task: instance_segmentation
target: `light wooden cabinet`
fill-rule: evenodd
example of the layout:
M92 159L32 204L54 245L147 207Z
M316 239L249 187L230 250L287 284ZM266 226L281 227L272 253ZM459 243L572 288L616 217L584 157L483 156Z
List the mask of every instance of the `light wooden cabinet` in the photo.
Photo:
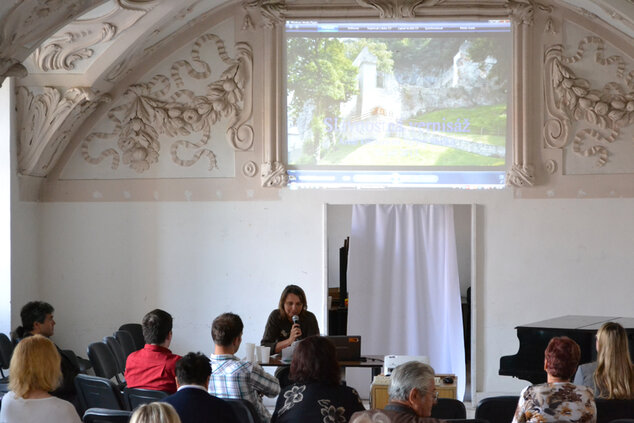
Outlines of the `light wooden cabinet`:
M374 381L371 386L370 397L370 406L374 409L383 409L389 401L388 396L389 377L381 375L375 377ZM440 374L436 376L436 388L439 398L447 398L456 399L457 395L457 379L455 375ZM452 383L447 383L443 380L446 378L452 378Z

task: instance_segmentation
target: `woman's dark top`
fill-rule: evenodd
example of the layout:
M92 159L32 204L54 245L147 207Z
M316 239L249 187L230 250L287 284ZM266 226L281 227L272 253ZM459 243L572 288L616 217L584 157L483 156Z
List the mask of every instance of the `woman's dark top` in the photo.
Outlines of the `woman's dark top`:
M343 385L333 385L320 382L314 382L306 384L293 384L286 387L279 395L271 423L347 423L354 412L365 410L357 393L354 389Z
M293 324L287 319L281 315L278 309L272 311L268 318L263 337L261 341L261 346L268 346L271 348L270 355L275 354L275 350L276 344L289 338L291 328ZM301 339L315 335L319 335L319 327L315 315L307 310L303 310L299 315L299 322L302 333Z

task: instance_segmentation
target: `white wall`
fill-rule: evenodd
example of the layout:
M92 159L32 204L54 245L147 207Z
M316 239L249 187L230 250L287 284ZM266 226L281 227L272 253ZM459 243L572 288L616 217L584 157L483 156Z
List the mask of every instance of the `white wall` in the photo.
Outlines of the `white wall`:
M81 351L125 322L138 320L150 308L163 307L175 316L174 351L182 353L192 350L211 352L209 325L215 315L230 310L240 314L246 323L244 341L259 341L268 314L276 305L281 289L288 283L298 283L306 289L310 307L324 328L324 293L325 285L323 212L325 203L478 203L478 288L477 391L517 393L528 382L497 376L500 356L517 353L518 345L514 326L566 314L634 316L632 309L634 262L632 255L634 199L530 200L513 199L511 191L283 191L279 201L263 202L173 203L40 203L38 277L42 296L56 306L58 344ZM14 273L13 285L19 284L20 275ZM26 244L30 244L32 235L25 231Z
M0 88L0 208L0 332L7 334L10 330L10 321L11 309L9 300L11 296L11 244L10 240L11 228L10 216L11 212L11 185L12 175L16 173L11 171L10 146L14 145L11 133L11 116L12 97L10 93L13 85L11 80L7 80Z

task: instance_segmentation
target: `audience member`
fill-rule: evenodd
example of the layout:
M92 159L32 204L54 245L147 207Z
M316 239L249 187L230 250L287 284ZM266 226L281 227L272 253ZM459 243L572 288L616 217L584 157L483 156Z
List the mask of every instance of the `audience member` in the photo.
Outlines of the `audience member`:
M14 340L19 341L27 337L34 335L41 335L49 338L54 335L54 328L56 323L54 319L54 307L48 303L41 301L32 301L23 306L20 313L22 326L17 327L13 334ZM75 377L80 371L75 354L71 351L61 349L55 345L58 352L61 358L60 366L62 375L62 381L56 389L51 394L57 397L71 402L76 405L76 391L74 383Z
M359 423L372 421L386 423L439 423L437 419L430 418L432 407L437 400L437 392L435 388L435 375L432 366L419 362L411 361L396 367L393 371L390 378L390 385L388 389L389 402L383 410L370 410L355 413L351 419L351 423Z
M271 354L279 353L283 349L290 346L295 341L313 335L319 335L319 328L315 315L307 310L307 303L306 296L302 288L296 285L288 285L282 292L278 306L278 309L272 311L269 316L266 324L264 333L261 341L261 345L271 347ZM297 316L299 322L293 323L293 317Z
M243 323L238 315L231 313L224 313L216 318L213 322L211 331L214 344L214 352L211 356L212 372L209 388L209 392L221 398L238 398L245 399L254 404L262 422L270 421L270 415L261 400L262 394L272 398L279 394L281 388L276 378L263 370L259 365L246 361L242 361L235 356L242 341Z
M514 418L512 423L525 422L563 422L592 423L596 422L596 407L592 390L585 386L573 385L570 381L576 370L580 357L580 349L577 343L566 336L552 338L549 343L545 352L544 369L547 373L547 383L530 386L522 390Z
M595 397L610 399L632 399L634 395L634 369L630 357L627 335L623 327L616 322L608 322L603 324L597 332L596 347L598 354L597 361L580 365L574 379L574 384L587 386L594 390Z
M132 415L129 423L181 423L181 421L178 414L172 405L164 402L152 402L154 403L144 404L135 409Z
M290 369L290 378L294 383L284 389L278 398L271 422L284 423L322 423L325 416L334 416L336 423L347 423L354 412L365 410L357 393L354 389L341 384L341 373L337 362L335 348L331 341L321 336L311 336L299 342L295 349Z
M0 410L0 423L82 423L74 406L69 402L53 396L49 392L54 391L57 387L61 380L61 357L52 341L41 335L33 335L23 339L15 348L11 359L9 371L10 375L9 392L2 399Z
M237 419L230 405L221 399L209 394L207 390L209 385L211 370L210 359L203 354L191 352L185 355L176 363L176 378L178 389L176 393L163 400L172 405L178 413L182 423L237 423Z
M168 350L172 339L172 316L164 310L156 309L146 314L142 321L142 327L145 344L144 348L129 355L126 362L125 378L128 387L157 390L164 391L171 394L176 392L175 369L176 363L181 357Z

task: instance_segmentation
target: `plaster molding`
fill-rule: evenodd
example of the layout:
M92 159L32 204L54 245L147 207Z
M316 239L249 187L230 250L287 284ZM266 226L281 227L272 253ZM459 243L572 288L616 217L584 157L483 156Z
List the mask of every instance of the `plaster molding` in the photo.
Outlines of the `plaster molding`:
M513 0L507 0L505 6L508 10L509 16L513 23L517 25L532 25L534 17L534 3L529 0L521 0L517 1Z
M110 41L119 36L132 26L149 11L152 7L141 8L133 7L134 2L124 3L120 0L114 8L101 16L90 19L80 19L68 25L50 38L40 47L36 49L33 55L34 62L39 69L44 72L55 70L74 70L76 62L87 59L93 56L95 46Z
M101 0L23 0L16 3L0 20L0 64L0 81L7 76L25 76L25 68L20 63L42 42L49 36L53 28L57 28L70 21L101 2Z
M113 170L117 169L121 160L138 173L146 172L158 160L161 149L159 135L168 135L171 142L170 153L174 164L185 167L191 166L204 157L208 162L210 171L217 167L216 156L208 146L212 127L222 118L231 118L226 134L228 141L236 151L249 151L253 145L253 130L249 123L252 113L252 49L246 42L235 43L236 58L231 58L227 53L223 41L215 34L204 34L196 40L190 54L190 60L178 60L171 65L170 77L156 74L149 82L131 85L123 94L123 103L108 112L108 119L116 126L112 133L91 133L81 145L81 153L85 161L92 164L97 164L108 158ZM210 82L204 95L195 95L191 90L185 89L181 71L185 71L190 78L201 80L208 79L212 72L209 64L200 58L201 47L212 40L215 44L219 56L227 66L218 80ZM90 144L97 139L116 140L116 147L105 148L96 157L90 153ZM196 133L201 133L200 139L195 142L176 138ZM180 88L169 97L173 87Z
M258 168L257 164L253 161L247 161L242 167L242 171L245 176L249 177L253 177L257 174L258 170Z
M53 87L45 87L41 93L35 92L25 87L18 87L17 92L17 117L19 132L18 157L18 169L21 174L32 176L46 176L49 170L53 168L59 157L68 144L73 129L82 122L94 109L99 103L109 101L110 97L106 95L97 95L88 88L72 88L63 92Z
M283 162L276 161L274 162L266 162L262 164L262 173L261 171L262 185L265 187L276 187L278 188L286 186L289 178L287 173L287 169Z
M588 36L579 42L577 50L573 56L563 57L563 46L559 44L549 47L544 54L544 93L547 117L543 132L545 145L549 148L562 149L569 144L572 125L579 122L584 126L575 133L572 149L574 153L587 157L597 157L596 166L603 166L607 163L610 152L607 146L616 141L620 134L621 128L634 124L634 70L625 75L626 64L621 56L615 55L606 58L604 42L600 37ZM608 67L616 65L615 76L625 84L616 81L609 82L602 88L593 87L588 80L577 76L568 65L576 63L583 58L589 45L594 45L596 51L594 57L597 64ZM593 144L585 147L586 142Z
M262 26L265 28L273 28L284 23L287 8L285 0L253 0L249 1L245 1L242 6L246 13L243 23L243 28L251 29L255 28L251 17L248 13L249 9L255 9L261 16L263 21Z
M357 4L363 7L367 7L375 9L379 14L380 18L396 19L416 17L415 9L420 6L431 7L437 6L443 3L446 0L364 0L356 0Z

